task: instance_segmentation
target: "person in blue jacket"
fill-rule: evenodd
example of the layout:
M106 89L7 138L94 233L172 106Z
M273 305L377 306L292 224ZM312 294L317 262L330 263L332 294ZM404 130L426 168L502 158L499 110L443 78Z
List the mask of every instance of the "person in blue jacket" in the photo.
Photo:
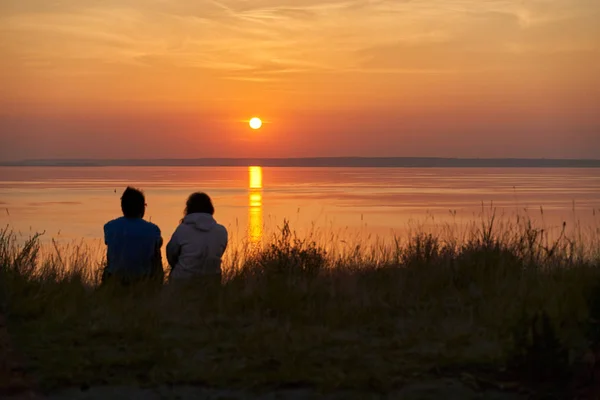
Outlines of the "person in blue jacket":
M115 278L122 283L126 285L150 278L162 282L164 277L164 272L162 264L161 249L163 242L160 230L158 226L143 219L146 207L144 192L128 186L121 196L121 208L124 216L113 220L104 225L104 237L107 248L107 264L102 277L103 283Z

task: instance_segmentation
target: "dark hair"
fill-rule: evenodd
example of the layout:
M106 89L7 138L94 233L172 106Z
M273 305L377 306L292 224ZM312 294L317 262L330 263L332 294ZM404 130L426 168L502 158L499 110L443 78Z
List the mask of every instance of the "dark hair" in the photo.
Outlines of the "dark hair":
M123 214L126 218L139 218L144 216L146 206L144 193L140 190L132 187L127 187L123 193L121 199L121 206Z
M183 215L187 215L195 213L205 213L213 215L215 210L211 200L207 194L201 192L197 192L190 195L186 203L186 207Z

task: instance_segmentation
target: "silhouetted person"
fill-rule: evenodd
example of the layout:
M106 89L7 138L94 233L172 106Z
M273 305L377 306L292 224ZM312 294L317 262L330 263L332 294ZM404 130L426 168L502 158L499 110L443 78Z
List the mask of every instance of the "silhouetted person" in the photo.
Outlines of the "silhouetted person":
M226 249L228 240L228 233L225 227L217 223L214 217L214 207L209 196L204 193L195 193L190 195L187 201L183 219L173 234L166 248L167 257L171 270L170 276L172 281L190 280L194 278L212 283L221 283L221 259Z
M127 284L150 278L162 283L164 275L160 250L162 246L162 239L160 229L154 224L143 219L146 207L144 193L128 186L121 196L121 205L123 216L107 223L104 227L105 242L107 246L107 264L103 276L103 282L116 278L120 283Z

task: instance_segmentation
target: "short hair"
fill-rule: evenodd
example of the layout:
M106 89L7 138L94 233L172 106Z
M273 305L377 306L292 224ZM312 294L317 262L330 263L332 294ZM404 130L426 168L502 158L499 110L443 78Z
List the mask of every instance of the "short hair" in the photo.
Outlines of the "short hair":
M186 207L184 213L186 215L197 213L206 213L212 215L214 215L215 210L210 197L206 194L201 192L197 192L190 195L186 203Z
M144 193L140 190L132 187L127 187L123 193L121 199L121 206L123 214L127 218L136 218L144 215L146 205L145 201L145 197Z

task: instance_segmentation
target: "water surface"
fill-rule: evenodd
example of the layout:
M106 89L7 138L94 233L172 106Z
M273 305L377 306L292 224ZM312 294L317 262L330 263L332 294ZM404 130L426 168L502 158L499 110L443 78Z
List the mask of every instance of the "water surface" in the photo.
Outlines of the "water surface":
M491 204L503 214L527 213L540 224L548 228L560 227L564 221L572 228L577 222L585 226L596 226L596 215L600 208L600 173L598 169L503 168L278 168L244 167L0 167L0 223L7 224L25 234L35 231L46 231L46 236L67 240L84 238L101 240L103 223L120 215L119 198L125 186L131 185L144 189L148 205L146 218L159 225L167 240L182 216L186 197L193 191L204 191L211 195L215 204L217 220L229 228L233 240L258 242L287 218L300 233L316 228L323 232L380 236L401 235L418 222L428 224L461 224L479 217L483 206L488 212Z

